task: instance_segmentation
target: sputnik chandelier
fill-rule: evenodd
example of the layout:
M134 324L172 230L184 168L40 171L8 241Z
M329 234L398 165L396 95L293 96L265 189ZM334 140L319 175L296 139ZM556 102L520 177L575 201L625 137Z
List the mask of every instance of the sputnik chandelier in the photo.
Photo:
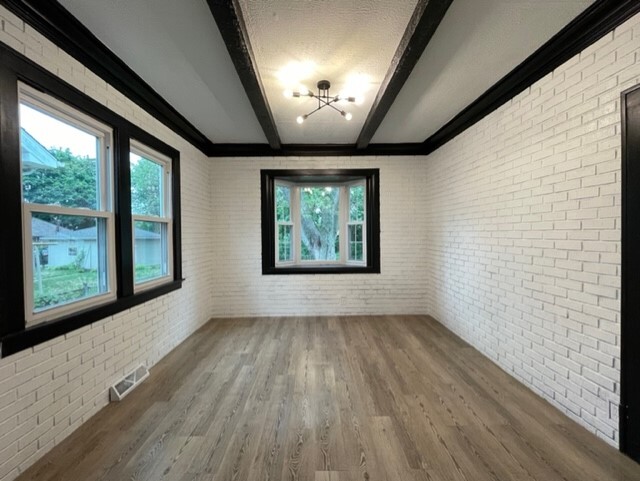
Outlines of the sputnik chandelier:
M347 120L352 120L352 114L342 109L336 107L334 104L340 101L346 101L352 103L356 103L357 97L336 95L332 96L330 92L331 83L327 80L321 80L317 82L318 93L316 94L309 90L303 91L297 91L285 90L284 95L287 98L311 97L318 99L318 107L310 112L306 114L298 116L296 120L298 124L302 124L309 116L326 107L330 107L342 115Z

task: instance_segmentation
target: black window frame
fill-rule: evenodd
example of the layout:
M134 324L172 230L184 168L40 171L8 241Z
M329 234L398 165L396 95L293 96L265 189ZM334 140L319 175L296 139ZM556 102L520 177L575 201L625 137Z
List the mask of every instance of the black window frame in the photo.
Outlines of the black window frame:
M262 169L261 174L261 220L262 242L262 275L299 274L361 274L368 273L377 274L381 273L380 262L380 206L379 169ZM276 266L275 243L275 179L294 183L299 182L328 182L344 183L358 178L365 178L366 194L366 226L367 254L366 265L354 265L344 264L333 266L298 265L294 266Z
M178 289L182 287L181 217L180 194L180 152L124 118L7 46L0 44L0 202L3 212L3 227L0 232L0 357L5 357L108 317ZM22 201L18 81L28 85L113 128L114 201L117 298L112 301L27 327L25 315L23 249ZM131 209L129 148L131 139L135 139L171 159L172 168L171 193L173 220L173 276L167 283L134 293L133 239Z

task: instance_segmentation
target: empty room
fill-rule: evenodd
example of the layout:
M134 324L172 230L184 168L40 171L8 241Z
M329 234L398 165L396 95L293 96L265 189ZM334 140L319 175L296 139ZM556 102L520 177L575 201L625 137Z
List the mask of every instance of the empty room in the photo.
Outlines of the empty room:
M0 481L640 481L640 0L0 0Z

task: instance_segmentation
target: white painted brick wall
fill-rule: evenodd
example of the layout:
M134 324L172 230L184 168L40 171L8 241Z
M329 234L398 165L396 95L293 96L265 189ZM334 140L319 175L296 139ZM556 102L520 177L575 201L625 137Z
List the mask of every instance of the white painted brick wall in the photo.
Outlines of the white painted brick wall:
M425 270L424 219L420 218L425 196L423 159L404 157L326 157L322 158L243 158L213 159L213 184L212 191L214 218L213 250L215 270L213 280L213 314L218 317L231 316L349 315L358 314L413 314L425 312ZM279 168L380 168L381 274L299 275L261 275L260 170Z
M613 445L618 445L618 420L620 349L620 163L621 153L620 92L640 82L640 19L637 15L425 159L425 190L427 312L495 361L500 366L584 426Z
M205 156L84 67L41 36L4 8L0 6L0 40L126 118L181 151L183 274L186 279L182 289L7 358L0 360L0 481L10 481L108 403L108 386L138 364L143 363L150 367L210 318L211 284L213 268L210 242L211 220L210 161Z

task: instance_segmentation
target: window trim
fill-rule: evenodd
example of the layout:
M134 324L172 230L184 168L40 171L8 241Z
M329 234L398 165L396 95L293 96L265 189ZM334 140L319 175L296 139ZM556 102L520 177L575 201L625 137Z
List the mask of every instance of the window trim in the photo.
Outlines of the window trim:
M11 48L0 44L0 160L0 203L3 207L3 219L5 228L0 231L0 269L3 273L0 280L0 355L4 357L103 319L178 289L182 286L181 222L180 213L180 152L88 96ZM117 288L117 299L31 326L26 325L25 305L22 225L23 219L20 153L18 80L37 91L42 92L113 129L113 143L112 156L114 160L113 181L114 190L113 207L116 242L115 253ZM171 234L174 248L171 254L174 268L172 281L140 292L134 292L132 259L130 198L129 145L132 138L171 158L173 176L171 180L171 200L173 208L173 226Z
M312 169L274 170L261 170L262 269L263 275L284 274L333 274L356 273L380 273L380 235L379 212L379 169ZM332 264L328 261L308 261L298 264L276 262L276 231L275 208L276 178L279 184L289 182L293 184L300 183L300 179L307 179L309 184L340 184L347 187L350 182L364 179L365 187L366 251L365 262L351 261ZM341 238L341 250L346 243L344 234ZM298 250L294 243L293 250ZM296 197L292 192L292 198ZM294 206L292 201L292 212ZM345 256L349 253L345 251Z

